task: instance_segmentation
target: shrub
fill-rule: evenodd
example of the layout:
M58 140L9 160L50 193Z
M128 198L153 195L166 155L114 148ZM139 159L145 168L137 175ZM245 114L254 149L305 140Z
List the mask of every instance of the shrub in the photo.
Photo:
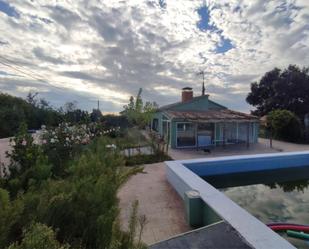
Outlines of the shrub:
M12 240L16 239L14 232L15 228L16 225L21 218L21 215L24 207L21 199L17 199L13 201L10 200L9 196L9 192L5 190L0 188L0 248L5 248Z
M117 192L119 188L131 175L141 171L141 168L125 168L120 166L124 164L123 158L115 151L109 151L105 148L108 143L105 138L101 138L84 151L80 157L70 163L69 176L61 180L46 181L42 188L27 194L27 207L37 203L36 210L36 218L47 225L58 229L57 239L61 242L67 242L74 248L78 247L103 249L108 248L111 243L114 223L118 215L118 205Z
M301 137L301 123L297 116L293 113L287 110L277 110L270 112L267 117L267 122L270 129L271 127L274 137L276 138L285 140L290 141L298 141Z
M132 166L139 165L156 163L165 161L170 160L171 160L171 157L164 153L155 153L157 154L149 155L145 155L139 154L141 155L135 155L130 157L126 157L126 166Z
M23 234L23 238L20 244L19 243L15 243L11 245L8 249L70 249L69 245L62 245L56 240L56 236L54 231L49 227L43 224L37 223L28 228L28 229L24 230Z
M31 135L27 133L27 125L24 123L22 123L17 134L10 141L13 150L9 154L7 151L7 157L10 157L10 163L9 168L11 177L15 177L21 174L34 165L40 153L38 145L34 143L34 139Z
M45 154L42 154L41 146L36 144L37 154L28 158L23 147L19 147L10 154L17 158L21 157L28 160L19 160L17 173L9 177L3 185L5 189L0 189L0 248L4 248L11 244L10 249L21 249L40 248L42 241L46 240L46 248L68 248L63 244L67 243L73 248L94 249L119 248L143 248L125 239L126 235L122 232L117 224L118 213L119 215L117 192L121 185L132 175L142 171L139 167L130 168L124 167L124 159L117 150L105 148L110 143L110 139L101 137L84 147L80 154L77 153L74 159L67 160L65 177L61 175L52 175L52 167ZM23 146L32 148L33 142L30 137L26 137L32 142ZM56 236L53 231L57 231ZM34 223L42 224L31 225Z

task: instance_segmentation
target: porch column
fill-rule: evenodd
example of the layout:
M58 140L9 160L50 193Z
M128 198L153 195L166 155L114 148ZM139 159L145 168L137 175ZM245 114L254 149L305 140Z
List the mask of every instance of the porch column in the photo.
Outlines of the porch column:
M198 123L195 123L195 133L196 147L197 151L199 149L198 138Z
M247 122L247 148L249 148L249 134L250 124L251 123Z
M225 128L226 125L224 121L223 123L223 147L227 146L226 145L225 139L226 135L225 132L226 134L226 126Z
M216 132L216 122L214 122L214 147L216 147L216 139L217 141Z
M237 121L236 123L236 140L237 144L239 140L239 125Z

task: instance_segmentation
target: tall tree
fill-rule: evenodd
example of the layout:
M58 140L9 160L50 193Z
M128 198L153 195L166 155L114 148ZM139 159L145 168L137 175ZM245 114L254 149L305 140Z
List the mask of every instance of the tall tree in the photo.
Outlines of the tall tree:
M309 112L309 67L301 68L295 65L289 65L288 68L283 70L276 68L268 72L261 78L259 82L255 82L251 83L251 91L245 100L250 104L257 108L253 113L260 116L265 115L271 111L278 109L286 109L296 114L299 118L303 119L304 115Z
M159 106L154 102L146 102L144 106L144 104L142 98L142 88L140 88L136 97L131 96L128 105L125 105L122 114L127 117L128 120L131 125L136 125L142 128L146 126L151 120L153 114L157 108Z

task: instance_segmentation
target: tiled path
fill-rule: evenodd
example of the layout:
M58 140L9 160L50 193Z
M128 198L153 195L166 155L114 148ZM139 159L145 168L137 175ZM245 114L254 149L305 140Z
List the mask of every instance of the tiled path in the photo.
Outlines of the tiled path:
M300 151L309 150L309 144L297 144L286 142L281 141L273 140L273 148L277 149L277 150L289 152L290 151ZM259 138L259 142L260 144L264 144L268 146L269 146L269 141L270 140L266 139Z
M211 149L211 152L209 153L202 150L190 149L170 149L169 151L169 155L175 160L179 160L199 158L208 157L214 157L234 155L247 154L271 153L272 153L280 151L275 147L271 148L270 148L267 140L263 140L262 142L261 140L256 144L251 144L248 149L246 145L247 144L233 145L227 145L227 146L223 148L222 146ZM309 145L305 145L308 147L309 149Z
M132 177L128 181L119 192L121 213L120 218L123 226L126 227L128 223L130 215L130 208L133 201L138 199L139 203L139 215L146 215L147 219L147 223L143 233L142 240L148 244L152 244L161 240L190 230L185 221L184 216L184 209L182 200L168 183L165 177L165 168L164 163L157 163L155 164L146 165L144 169L145 174L139 174Z

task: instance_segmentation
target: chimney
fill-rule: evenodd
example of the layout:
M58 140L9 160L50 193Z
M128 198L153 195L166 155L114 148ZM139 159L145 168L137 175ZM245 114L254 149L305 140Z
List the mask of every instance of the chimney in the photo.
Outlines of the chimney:
M193 98L193 91L191 87L186 87L182 88L182 102L187 102L192 100Z

